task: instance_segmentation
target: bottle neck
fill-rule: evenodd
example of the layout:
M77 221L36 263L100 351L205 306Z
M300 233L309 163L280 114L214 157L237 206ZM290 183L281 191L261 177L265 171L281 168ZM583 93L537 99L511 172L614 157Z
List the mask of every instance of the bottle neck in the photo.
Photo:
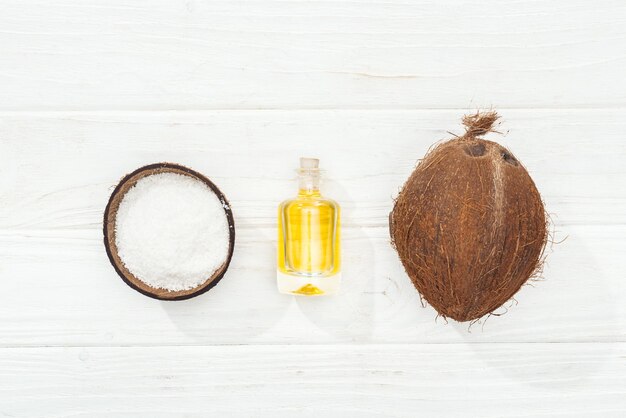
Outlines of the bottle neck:
M321 176L319 169L298 169L298 175L299 191L298 195L302 197L314 197L321 196L320 189Z

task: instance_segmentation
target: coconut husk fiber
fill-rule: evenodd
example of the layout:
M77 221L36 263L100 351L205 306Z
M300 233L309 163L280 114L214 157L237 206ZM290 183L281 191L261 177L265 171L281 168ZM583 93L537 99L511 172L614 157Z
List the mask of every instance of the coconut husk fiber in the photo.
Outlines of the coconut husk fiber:
M440 144L430 151L418 165L401 190L390 216L390 230L392 241L408 275L423 298L441 315L461 322L476 320L493 312L514 296L523 284L540 270L543 260L542 256L548 237L547 219L542 200L536 186L521 162L507 149L495 142L482 139L483 134L494 131L494 125L499 118L495 110L464 116L463 123L466 128L465 134Z

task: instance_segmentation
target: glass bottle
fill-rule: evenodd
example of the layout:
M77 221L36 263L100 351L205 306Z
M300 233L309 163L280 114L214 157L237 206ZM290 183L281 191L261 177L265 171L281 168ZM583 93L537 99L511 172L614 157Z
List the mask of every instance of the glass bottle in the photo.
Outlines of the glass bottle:
M278 260L277 277L278 289L282 293L311 296L330 295L338 292L341 278L340 239L340 208L337 203L322 196L320 192L320 180L319 159L301 158L298 171L299 183L299 191L296 198L287 200L280 204L278 212Z

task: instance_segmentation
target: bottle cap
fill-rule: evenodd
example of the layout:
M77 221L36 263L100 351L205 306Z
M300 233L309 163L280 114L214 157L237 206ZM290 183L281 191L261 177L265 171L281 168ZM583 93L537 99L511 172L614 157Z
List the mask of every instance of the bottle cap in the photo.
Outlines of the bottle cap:
M311 158L300 158L300 168L303 169L318 169L319 167L319 159Z

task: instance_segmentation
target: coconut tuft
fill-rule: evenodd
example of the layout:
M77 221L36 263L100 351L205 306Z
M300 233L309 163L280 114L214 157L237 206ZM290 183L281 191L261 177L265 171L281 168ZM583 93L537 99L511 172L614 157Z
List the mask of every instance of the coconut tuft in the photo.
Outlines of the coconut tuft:
M548 238L548 222L541 197L533 181L524 167L510 151L495 142L485 140L479 137L493 131L499 117L494 110L466 116L462 120L468 131L464 135L442 143L430 151L420 162L403 187L390 214L390 232L393 244L408 275L423 299L433 306L441 316L463 322L476 320L495 311L511 298L531 277L541 272L544 251Z
M466 127L466 134L462 137L468 139L478 137L490 132L496 132L493 127L500 117L496 111L488 111L482 112L478 111L474 114L470 115L465 115L462 120L463 125Z

